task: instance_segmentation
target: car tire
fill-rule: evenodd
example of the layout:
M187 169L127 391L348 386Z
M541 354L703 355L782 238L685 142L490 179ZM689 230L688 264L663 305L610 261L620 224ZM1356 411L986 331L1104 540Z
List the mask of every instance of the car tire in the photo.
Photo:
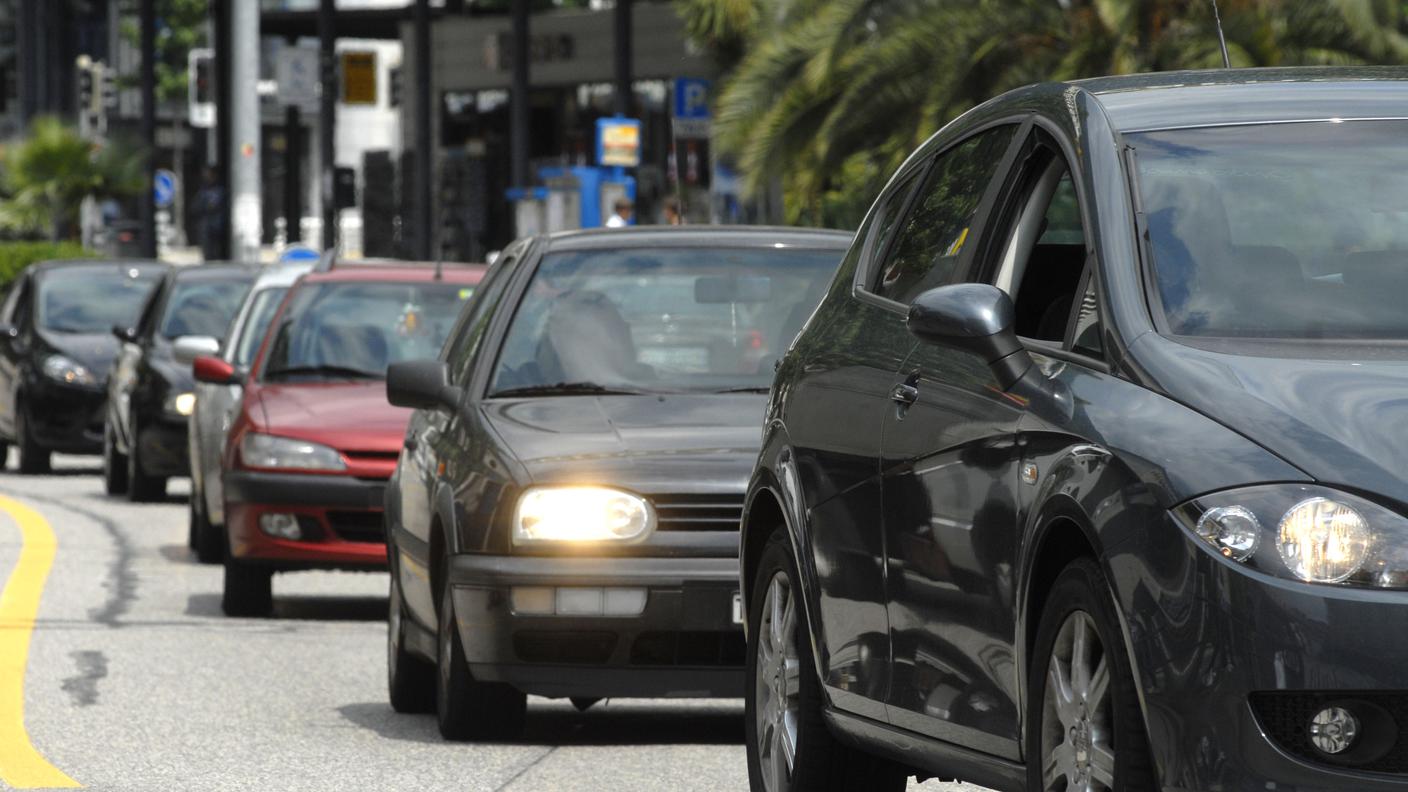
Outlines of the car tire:
M451 589L445 575L441 574L437 637L436 708L438 727L443 738L451 741L492 740L515 740L522 736L526 719L526 695L508 684L479 682L470 675L457 630Z
M0 470L2 470L8 465L8 453L10 445L8 442L0 441Z
M265 568L236 562L232 559L227 558L224 567L224 584L222 600L222 610L227 616L238 617L268 617L272 612L272 570Z
M749 780L751 792L839 792L862 789L872 792L899 792L905 788L910 771L887 760L850 747L835 738L824 721L825 698L815 668L806 618L794 593L801 594L800 580L783 530L779 529L770 539L760 559L750 595L747 670L745 686L745 730ZM789 769L783 741L789 741L793 758ZM782 626L774 631L780 613Z
M204 495L198 492L192 492L190 500L188 541L198 561L203 564L220 564L224 557L225 541L222 528L212 525L206 515Z
M140 445L140 430L134 416L129 422L131 437L131 447L127 456L128 497L133 503L147 503L160 501L166 498L167 478L147 475L143 469L139 453Z
M29 423L26 406L21 404L16 411L16 425L15 430L18 453L18 469L21 474L32 475L49 473L52 468L52 458L50 450L41 446L33 436Z
M116 449L112 428L110 423L105 422L103 445L103 475L105 492L110 496L121 496L126 494L128 489L127 462L125 455L120 454Z
M405 623L406 615L396 571L393 564L389 586L387 655L388 689L390 704L395 712L410 714L436 712L436 688L437 672L436 665L410 652L405 644Z
M1079 558L1058 576L1043 610L1028 675L1029 696L1026 735L1026 755L1037 759L1028 763L1028 789L1049 789L1065 780L1067 788L1100 788L1120 792L1136 792L1158 788L1141 709L1128 657L1124 651L1110 587L1097 562Z

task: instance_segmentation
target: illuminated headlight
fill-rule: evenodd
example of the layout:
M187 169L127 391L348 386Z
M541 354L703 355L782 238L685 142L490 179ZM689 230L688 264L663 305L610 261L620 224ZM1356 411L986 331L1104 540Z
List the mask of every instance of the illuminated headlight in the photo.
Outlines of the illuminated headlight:
M95 376L83 365L63 355L56 354L46 357L42 364L42 370L45 376L53 380L67 384L80 385L96 385L97 381Z
M634 494L603 487L582 486L578 487L542 487L528 489L519 500L513 527L514 544L603 542L626 543L642 541L655 529L656 521L654 511L648 501Z
M1408 589L1408 518L1354 495L1311 485L1268 485L1207 495L1174 510L1174 515L1198 537L1222 556L1262 572L1310 583Z
M249 433L243 436L240 446L241 459L246 466L261 468L327 471L341 471L347 469L338 450L317 443L257 433Z
M191 415L194 409L196 400L195 393L186 393L173 394L167 397L164 406L165 411L170 414L183 417Z

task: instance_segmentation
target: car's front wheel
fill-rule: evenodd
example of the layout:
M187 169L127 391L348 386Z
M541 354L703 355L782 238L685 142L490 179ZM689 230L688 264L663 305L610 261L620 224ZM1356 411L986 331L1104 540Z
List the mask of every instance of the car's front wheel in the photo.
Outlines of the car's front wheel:
M111 423L105 422L103 444L103 475L105 492L111 496L117 496L126 495L128 487L127 464L126 456L117 451Z
M15 420L15 431L18 450L18 469L21 474L31 475L48 473L51 469L51 451L40 444L33 434L27 405L21 404L16 411Z
M388 689L391 706L398 713L425 713L436 711L436 687L437 671L436 666L410 652L405 643L405 624L406 614L393 561L389 586L387 656Z
M166 497L167 479L163 477L150 475L145 472L140 455L139 427L134 416L129 422L131 441L127 461L128 494L131 502L144 503L160 501Z
M1103 572L1095 562L1084 558L1071 564L1057 579L1042 615L1029 675L1027 755L1038 760L1028 763L1028 789L1046 792L1075 789L1097 792L1136 792L1157 788L1147 739L1129 662L1121 647L1112 597Z
M224 568L224 586L222 600L222 610L227 616L246 617L266 617L272 613L272 570L265 568L239 563L233 559L227 557Z
M470 674L458 634L450 585L442 572L440 587L438 633L436 708L439 731L446 740L462 741L490 739L512 740L522 736L526 718L526 695L507 684L475 681Z
M834 739L823 718L824 698L811 653L806 620L801 609L801 587L784 532L775 532L760 560L750 597L747 674L745 689L745 733L751 792L843 792L862 788L870 792L896 792L904 789L909 772L882 758L858 751Z

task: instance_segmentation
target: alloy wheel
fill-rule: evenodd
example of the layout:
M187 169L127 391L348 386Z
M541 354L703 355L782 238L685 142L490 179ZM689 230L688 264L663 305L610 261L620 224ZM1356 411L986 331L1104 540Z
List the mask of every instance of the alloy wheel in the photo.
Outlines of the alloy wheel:
M1099 792L1113 789L1115 769L1111 693L1111 669L1093 620L1086 612L1078 610L1071 613L1060 628L1049 661L1042 711L1042 789L1046 792Z
M758 756L767 792L783 792L788 789L795 762L801 705L801 670L796 639L798 613L790 580L784 571L778 571L770 581L762 604L755 671L756 699L755 709Z

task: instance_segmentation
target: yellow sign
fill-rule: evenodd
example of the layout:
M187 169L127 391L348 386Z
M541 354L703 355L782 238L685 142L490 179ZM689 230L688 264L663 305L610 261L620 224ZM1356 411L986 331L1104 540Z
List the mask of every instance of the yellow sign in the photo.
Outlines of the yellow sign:
M633 119L605 118L598 120L598 164L604 166L639 167L641 159L641 130L640 121Z
M341 54L342 78L341 84L342 92L341 100L343 104L354 105L377 105L377 54L373 51L349 51Z

